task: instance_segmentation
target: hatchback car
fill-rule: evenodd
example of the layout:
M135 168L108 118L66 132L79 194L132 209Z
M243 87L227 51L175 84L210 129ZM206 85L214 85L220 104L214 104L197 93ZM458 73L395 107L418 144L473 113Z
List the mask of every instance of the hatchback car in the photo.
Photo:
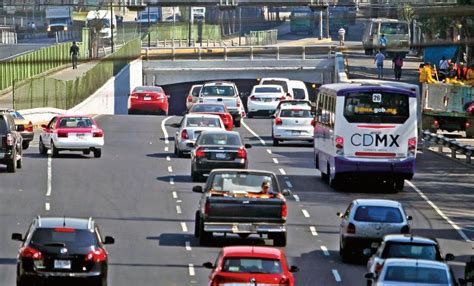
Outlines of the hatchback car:
M196 103L190 108L189 113L197 114L195 113L204 114L211 114L218 115L222 120L224 124L226 130L231 131L232 131L233 127L233 120L232 116L229 112L225 105L221 104L203 103Z
M191 152L192 148L187 144L191 143L195 143L197 138L200 133L206 130L225 130L225 126L220 117L221 116L210 114L186 114L183 118L180 123L170 125L178 129L175 134L175 142L174 153L179 157L183 157L185 153Z
M280 85L257 85L253 87L253 88L249 97L247 101L247 110L248 108L247 117L251 118L256 115L264 115L268 116L274 113L279 102L286 99L286 96L283 89Z
M298 107L282 107L276 114L272 116L272 137L274 146L278 146L283 141L304 141L313 142L314 130L315 122L310 108L303 106Z
M167 115L169 108L168 96L162 88L158 86L140 86L135 88L132 92L129 97L128 112L130 114L134 114L138 113L143 114L152 114Z
M33 125L32 121L25 119L22 114L19 113L19 112L12 109L8 109L4 111L11 113L10 114L14 119L15 125L18 126L23 126L23 131L21 132L20 133L23 139L22 144L22 148L25 150L29 148L30 143L34 138Z
M89 155L92 150L94 157L98 158L101 157L102 151L104 144L104 131L98 127L98 125L93 118L89 116L73 115L62 115L53 117L48 125L42 125L43 130L41 132L39 138L39 153L42 155L46 155L49 148L53 157L57 157L60 151L82 151L84 155Z
M244 145L238 132L224 131L204 131L198 138L195 144L191 145L195 148L191 153L191 176L194 181L198 181L203 174L207 174L214 169L221 168L246 169L248 166L247 149L252 147L249 143Z
M18 232L11 235L13 240L21 241L17 263L17 286L37 285L48 281L67 280L80 281L85 285L92 285L103 286L107 285L108 253L104 247L105 244L114 244L114 237L106 236L103 240L98 227L92 218L87 219L59 217L38 217L33 220L25 236Z
M343 261L348 261L351 256L354 252L362 254L365 249L378 248L384 236L388 234L407 234L411 231L409 223L411 217L406 215L401 203L389 200L369 199L358 199L351 202L347 209L344 213L337 213L341 219L340 228L340 254Z
M449 253L444 257L436 240L419 236L404 234L393 234L391 235L386 235L381 244L374 255L371 256L367 264L367 271L374 273L376 277L382 268L386 259L394 258L421 259L439 261L449 261L454 259L454 255ZM370 252L367 248L364 254L369 254Z
M411 286L415 285L432 286L453 286L458 285L455 280L455 278L447 264L443 262L418 259L407 259L391 258L386 260L379 276L375 280L374 286ZM373 273L366 273L365 278L370 280L375 278Z
M299 271L298 267L294 266L289 267L286 259L283 250L277 248L250 246L233 246L229 247L224 247L221 251L216 261L215 265L210 262L203 263L203 266L212 270L209 276L209 286L226 285L283 285L294 286L295 284L293 273Z

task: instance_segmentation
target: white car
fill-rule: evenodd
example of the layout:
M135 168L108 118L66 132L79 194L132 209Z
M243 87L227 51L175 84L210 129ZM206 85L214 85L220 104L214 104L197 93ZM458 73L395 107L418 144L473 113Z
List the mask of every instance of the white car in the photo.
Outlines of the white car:
M297 80L290 80L289 85L289 89L291 90L293 94L293 98L296 100L309 100L309 94L306 85L303 81Z
M314 119L310 107L303 105L295 107L289 106L285 106L278 110L272 117L272 131L273 145L278 146L283 141L304 141L313 142L314 126Z
M294 96L293 91L290 87L290 82L291 80L287 78L263 78L259 80L259 85L277 85L281 86L288 99L294 99Z
M190 153L193 148L190 143L194 144L197 138L201 132L208 130L226 130L223 122L219 115L194 113L184 115L181 122L176 124L172 124L172 126L178 129L175 134L175 140L174 153L179 157L184 156L184 153Z
M284 92L282 87L278 85L257 85L253 87L253 88L247 102L247 110L248 108L247 117L251 118L255 115L269 115L274 113L280 101L285 100L286 96Z
M82 151L84 155L88 155L92 150L94 157L98 158L101 157L102 149L104 145L104 134L103 130L99 128L97 124L93 118L88 116L74 115L58 115L51 120L48 125L42 125L43 130L41 132L39 138L39 153L46 156L48 149L51 149L51 153L53 157L57 157L60 151Z
M455 278L450 270L449 266L443 262L418 259L409 259L391 258L386 260L380 274L376 279L373 285L378 286L411 286L415 285L432 286L450 286L459 285L455 282ZM370 281L375 278L373 273L367 273L364 277Z

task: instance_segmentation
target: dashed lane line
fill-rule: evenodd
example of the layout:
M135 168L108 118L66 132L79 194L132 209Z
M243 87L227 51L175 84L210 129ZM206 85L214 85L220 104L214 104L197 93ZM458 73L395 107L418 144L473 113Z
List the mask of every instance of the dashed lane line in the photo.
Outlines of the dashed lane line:
M182 214L182 211L180 206L178 205L177 204L176 209L177 214Z
M305 209L302 209L302 212L305 218L309 218L310 216L309 212Z
M173 198L176 199L178 198L177 193L178 192L174 191L172 193Z
M170 156L167 156L166 159L167 161L171 161L171 160Z
M330 254L326 246L323 245L321 246L320 247L323 252L325 256L330 256Z
M411 182L410 181L406 181L409 186L416 192L420 195L420 197L428 203L436 212L439 215L455 229L462 238L464 240L467 242L472 243L472 240L466 235L462 229L441 211L422 191Z
M189 272L189 276L195 276L194 264L193 266L193 264L189 264L188 267Z
M187 226L185 222L181 222L182 231L184 232L188 232L188 230Z
M341 277L337 269L332 269L332 272L336 282L338 282L338 283L342 281Z
M185 247L186 251L192 251L191 245L189 241L186 241L185 243Z
M282 175L286 175L286 171L282 168L279 168L279 170Z
M293 196L296 202L300 202L300 199L298 195L294 194Z
M272 158L275 164L279 164L279 162L277 158Z
M50 156L48 156L47 169L47 190L46 195L47 197L51 196L52 188L52 157Z
M174 179L172 178L171 177L169 181L171 185L174 185Z
M266 150L268 154L272 154L272 150L270 149L268 149Z
M168 172L171 173L173 172L172 166L168 166Z
M175 116L170 116L166 118L161 122L161 127L164 135L165 143L165 144L169 144L169 135L166 129L165 125L166 121L167 121Z
M310 226L309 228L311 232L311 233L313 236L317 236L318 234L316 230L315 226Z
M266 145L266 142L255 132L246 124L244 123L246 122L242 121L242 126L248 130L251 134L259 140L262 145Z
M50 203L46 202L48 203L45 203L45 209L46 211L50 211Z

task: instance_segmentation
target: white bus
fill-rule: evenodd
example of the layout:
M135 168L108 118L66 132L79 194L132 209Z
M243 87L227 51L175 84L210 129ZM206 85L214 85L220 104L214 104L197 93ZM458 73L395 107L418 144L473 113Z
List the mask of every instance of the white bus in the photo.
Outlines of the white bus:
M345 181L352 179L377 180L389 185L391 191L398 191L403 189L405 179L410 180L414 176L417 142L417 97L414 91L381 84L353 83L340 83L321 86L317 99L314 136L314 156L316 168L320 170L322 178L332 186L342 185Z

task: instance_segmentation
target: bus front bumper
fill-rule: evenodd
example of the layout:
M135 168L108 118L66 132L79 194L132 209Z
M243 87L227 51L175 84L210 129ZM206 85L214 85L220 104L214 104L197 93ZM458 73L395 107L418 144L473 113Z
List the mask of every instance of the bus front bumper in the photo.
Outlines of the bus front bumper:
M387 160L383 161L379 160L365 160L340 157L334 158L336 174L353 173L380 174L382 175L399 176L409 180L412 179L415 172L415 158L395 159Z

